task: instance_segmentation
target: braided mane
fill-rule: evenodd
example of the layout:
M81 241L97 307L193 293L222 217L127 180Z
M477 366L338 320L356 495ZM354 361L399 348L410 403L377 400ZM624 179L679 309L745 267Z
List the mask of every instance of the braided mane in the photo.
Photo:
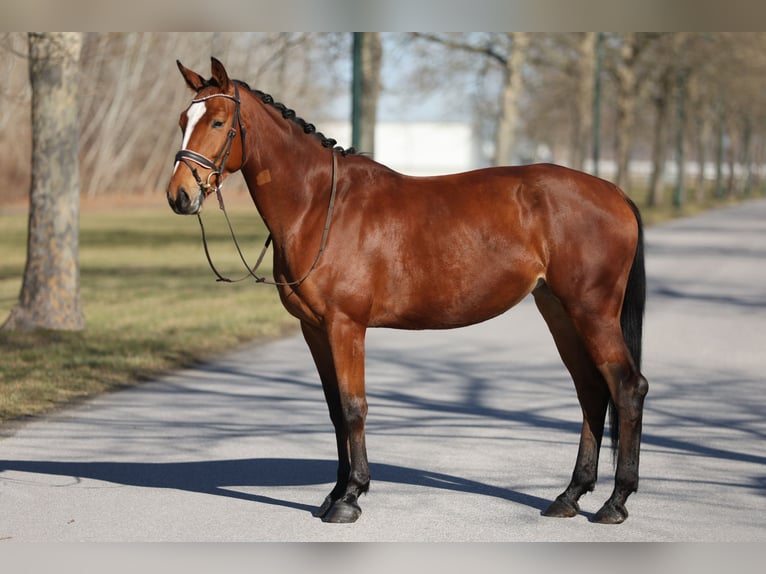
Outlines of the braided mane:
M240 85L259 98L264 103L274 108L279 111L284 119L292 121L299 125L302 129L304 133L313 135L319 139L322 146L326 148L332 148L337 152L344 156L357 153L353 147L345 148L336 145L337 141L335 139L326 137L323 133L317 131L315 126L302 118L297 116L296 112L285 105L275 101L272 96L256 89L252 89L247 83L238 80L234 80Z

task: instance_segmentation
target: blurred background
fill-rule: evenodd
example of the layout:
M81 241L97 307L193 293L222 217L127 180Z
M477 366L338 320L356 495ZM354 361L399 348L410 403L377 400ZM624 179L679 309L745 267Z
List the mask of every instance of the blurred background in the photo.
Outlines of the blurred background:
M376 101L374 149L362 149L396 170L416 175L452 172L498 164L550 161L589 171L616 182L646 206L750 195L763 189L766 124L766 92L761 88L766 69L766 33L639 33L366 33L380 47L374 71L378 89L371 92ZM160 200L181 135L176 122L191 96L177 71L176 60L207 76L211 54L223 61L232 76L273 95L344 146L351 145L351 112L354 34L313 32L209 33L84 33L79 100L81 192L86 199L128 195ZM4 179L0 202L24 202L29 191L31 135L26 33L1 33L0 42L0 164Z

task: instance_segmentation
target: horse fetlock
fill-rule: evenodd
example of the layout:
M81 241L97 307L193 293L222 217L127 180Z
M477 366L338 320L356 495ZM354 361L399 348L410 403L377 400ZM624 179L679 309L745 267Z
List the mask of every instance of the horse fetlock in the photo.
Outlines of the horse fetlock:
M323 518L328 512L333 505L335 500L332 495L328 495L321 504L312 514L314 517Z

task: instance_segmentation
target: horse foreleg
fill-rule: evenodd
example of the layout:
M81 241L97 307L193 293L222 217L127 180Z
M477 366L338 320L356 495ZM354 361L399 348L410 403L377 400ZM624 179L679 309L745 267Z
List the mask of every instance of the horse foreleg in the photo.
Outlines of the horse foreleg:
M328 323L326 331L303 324L303 332L318 368L330 414L335 429L338 452L338 479L336 485L315 514L328 522L355 522L361 514L361 509L358 504L358 497L369 489L370 476L365 443L365 422L367 411L364 383L364 350L365 328L342 318Z
M313 514L317 517L324 517L332 506L345 492L347 487L350 469L348 446L348 434L343 418L337 379L335 368L329 343L326 333L322 330L302 322L301 326L304 337L314 360L322 385L331 421L335 431L338 457L337 478L336 485Z

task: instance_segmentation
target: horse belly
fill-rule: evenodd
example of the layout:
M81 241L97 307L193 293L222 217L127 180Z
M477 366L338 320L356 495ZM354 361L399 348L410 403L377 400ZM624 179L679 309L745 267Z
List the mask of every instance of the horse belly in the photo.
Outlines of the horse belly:
M463 244L462 249L454 248L440 256L407 265L399 265L391 271L382 290L379 283L372 291L374 295L369 326L411 329L441 329L461 327L485 321L503 313L521 301L536 285L543 272L543 262L525 249L503 249L501 253L487 244L477 248Z

